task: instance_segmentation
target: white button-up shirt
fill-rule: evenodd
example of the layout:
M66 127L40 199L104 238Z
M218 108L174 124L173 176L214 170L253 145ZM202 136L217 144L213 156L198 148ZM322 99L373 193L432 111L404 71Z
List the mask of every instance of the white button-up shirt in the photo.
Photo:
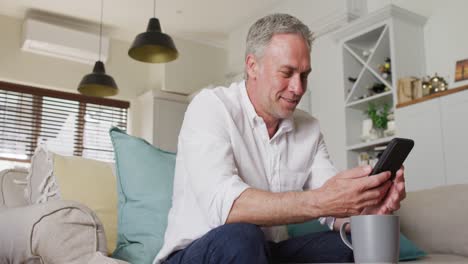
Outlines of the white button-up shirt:
M194 98L187 110L179 136L173 192L173 203L169 213L164 245L153 263L159 263L174 251L182 249L211 230L225 223L235 199L249 187L274 192L297 191L318 188L337 172L330 160L319 127L318 121L305 112L297 109L291 118L282 120L275 135L270 140L264 120L257 115L247 93L244 81L232 84L229 88L221 87L210 90L203 90ZM286 226L262 227L267 239L274 241L287 239ZM331 227L333 223L334 218L322 218L321 222Z

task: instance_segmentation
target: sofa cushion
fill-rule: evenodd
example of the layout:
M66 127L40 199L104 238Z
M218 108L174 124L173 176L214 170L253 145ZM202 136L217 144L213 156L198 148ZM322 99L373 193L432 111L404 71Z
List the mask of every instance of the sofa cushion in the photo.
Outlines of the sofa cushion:
M96 252L89 262L86 264L130 264L128 262L116 259L110 258L104 255L100 252Z
M464 264L468 263L468 257L460 256L456 255L438 254L430 254L420 259L409 262L409 263L414 264L412 263L432 264L430 263L439 264L451 264L449 263L458 264Z
M443 186L431 189L412 192L408 192L407 197L402 203L400 210L396 213L400 215L401 229L409 239L413 241L424 250L431 254L452 254L466 256L468 257L468 230L465 226L468 219L468 210L466 210L468 202L468 184Z
M94 255L96 251L106 253L106 244L102 225L97 217L89 208L76 202L61 200L56 200L46 203L14 208L0 212L0 263L21 264L19 263L78 264L87 263Z
M160 150L142 139L128 135L124 132L116 128L112 128L110 132L114 149L118 182L118 195L119 201L118 236L117 247L112 256L133 263L145 264L151 263L162 246L165 231L167 224L167 218L171 203L173 179L175 164L175 154Z
M328 227L323 225L317 220L312 220L303 223L295 224L288 225L288 232L289 236L293 237L302 236L310 233L319 232L329 231ZM400 253L399 260L401 261L412 260L420 258L427 255L425 252L420 249L413 243L409 240L402 234L400 234Z
M94 211L103 224L106 236L107 244L109 253L113 252L116 246L117 236L117 201L116 178L112 171L112 164L105 162L79 157L69 156L62 156L57 154L53 154L53 175L56 179L59 189L61 199L77 201L85 205Z

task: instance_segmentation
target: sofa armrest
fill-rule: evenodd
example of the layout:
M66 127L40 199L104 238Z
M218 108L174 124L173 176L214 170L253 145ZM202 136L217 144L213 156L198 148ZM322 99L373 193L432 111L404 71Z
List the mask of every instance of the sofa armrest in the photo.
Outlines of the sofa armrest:
M468 256L468 228L465 226L468 221L468 184L460 184L458 185L449 185L421 191L409 192L406 199L402 202L400 210L396 214L400 216L401 228L402 233L404 234L417 245L429 253L448 254L452 254Z
M25 206L29 204L25 197L24 191L26 184L26 178L29 172L24 168L14 168L0 171L0 211L7 210L10 208L15 207Z
M0 263L36 263L61 264L65 263L74 264L80 264L87 263L92 259L96 252L101 252L107 256L105 234L101 223L95 214L85 206L73 201L56 200L46 203L14 208L0 212Z

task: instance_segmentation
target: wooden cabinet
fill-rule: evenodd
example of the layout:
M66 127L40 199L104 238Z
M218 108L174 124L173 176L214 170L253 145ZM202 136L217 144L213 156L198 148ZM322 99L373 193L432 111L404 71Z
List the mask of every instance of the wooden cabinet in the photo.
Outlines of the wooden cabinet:
M445 169L442 138L441 116L440 109L440 101L436 100L433 100L395 110L399 125L398 132L400 137L409 138L415 140L415 146L405 162L405 168L406 186L408 190L424 189L445 184Z
M175 152L177 151L178 136L180 131L189 100L188 96L164 92L149 91L137 98L134 104L135 112L134 114L135 118L133 126L134 130L132 134L143 138L155 146L166 151Z
M465 91L448 95L440 98L441 112L442 144L445 156L445 161L446 183L451 184L468 183L468 90L463 90Z
M168 100L169 99L154 97L154 127L153 144L164 150L172 152L176 152L177 150L178 136L180 131L187 106L187 103L184 101Z
M439 97L433 99L399 108L396 112L399 123L399 136L415 139L415 147L405 163L406 165L406 180L408 190L424 189L447 184L453 184L468 183L468 161L467 157L468 142L468 99L468 89L459 92Z

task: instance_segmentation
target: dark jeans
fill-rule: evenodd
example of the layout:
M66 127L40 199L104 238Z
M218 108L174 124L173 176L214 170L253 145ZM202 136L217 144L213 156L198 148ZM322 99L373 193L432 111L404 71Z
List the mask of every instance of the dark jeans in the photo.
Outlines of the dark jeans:
M214 229L209 232L202 237L194 241L184 249L171 254L164 264L201 263L240 263L244 264L281 263L323 263L354 262L353 254L351 250L342 242L338 232L331 231L314 233L299 237L292 238L278 243L271 242L267 242L262 231L258 226L251 224L227 224Z

